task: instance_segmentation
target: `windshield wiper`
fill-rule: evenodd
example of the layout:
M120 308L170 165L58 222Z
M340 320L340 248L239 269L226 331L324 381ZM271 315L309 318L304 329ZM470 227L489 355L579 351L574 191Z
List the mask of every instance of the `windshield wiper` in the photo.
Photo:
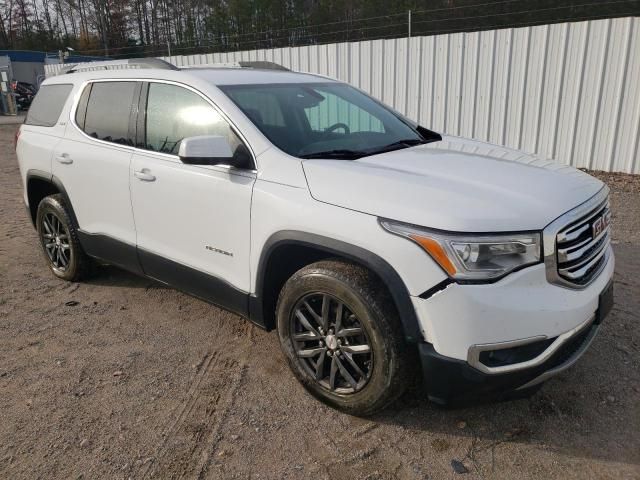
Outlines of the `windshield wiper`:
M386 145L378 148L367 151L367 155L373 155L386 152L397 150L414 146L427 143L425 140L419 139L404 139Z
M428 143L424 140L420 139L403 139L377 148L361 151L346 149L337 149L312 153L299 156L302 158L309 159L319 158L336 159L343 159L352 160L381 153L402 149L421 144Z
M301 158L308 159L324 158L331 159L344 159L348 160L357 159L368 154L368 152L345 149L335 149L333 150L323 151L300 155Z

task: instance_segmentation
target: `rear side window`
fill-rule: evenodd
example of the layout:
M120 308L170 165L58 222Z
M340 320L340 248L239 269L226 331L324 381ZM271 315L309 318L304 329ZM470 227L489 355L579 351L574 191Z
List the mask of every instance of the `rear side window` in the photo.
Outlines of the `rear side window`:
M57 122L68 97L73 87L71 84L55 84L53 85L45 85L41 86L30 107L24 124L49 127L54 126Z
M78 111L76 117L77 121L83 119L83 125L79 125L87 135L97 139L120 144L131 145L132 141L129 136L129 126L130 114L136 90L136 82L96 82L91 85L90 92L83 92L78 108L83 109L83 102L87 94L85 118L78 118Z

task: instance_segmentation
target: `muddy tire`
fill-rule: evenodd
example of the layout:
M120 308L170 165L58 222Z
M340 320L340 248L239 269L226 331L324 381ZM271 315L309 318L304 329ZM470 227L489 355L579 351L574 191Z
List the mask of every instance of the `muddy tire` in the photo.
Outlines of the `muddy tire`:
M70 212L62 195L56 194L44 198L39 204L36 219L36 227L45 258L53 274L62 279L69 281L78 281L87 277L91 269L92 261L84 252L79 242L77 232L74 226Z
M280 343L295 376L310 393L327 404L346 413L364 416L373 414L396 400L405 390L412 376L407 348L398 316L388 292L376 275L361 266L339 260L327 260L312 264L298 271L286 282L279 296L276 313Z

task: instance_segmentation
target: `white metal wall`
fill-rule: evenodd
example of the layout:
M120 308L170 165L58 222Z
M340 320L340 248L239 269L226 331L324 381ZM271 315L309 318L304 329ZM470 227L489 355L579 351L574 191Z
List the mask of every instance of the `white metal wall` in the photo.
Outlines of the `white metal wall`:
M179 66L234 62L242 60L269 60L295 70L317 73L337 78L359 87L425 126L435 130L517 148L581 168L632 173L640 173L640 19L636 17L623 18L466 33L262 50L169 57L163 58ZM47 73L55 73L59 67L54 64Z

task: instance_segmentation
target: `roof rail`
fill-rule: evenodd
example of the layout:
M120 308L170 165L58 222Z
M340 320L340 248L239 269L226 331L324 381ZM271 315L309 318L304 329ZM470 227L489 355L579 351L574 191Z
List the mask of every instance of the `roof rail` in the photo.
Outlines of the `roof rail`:
M136 59L116 60L109 61L80 63L63 68L59 74L67 74L79 72L102 70L135 69L154 69L177 70L179 69L170 63L157 58L140 58Z
M238 63L241 67L245 68L268 69L288 71L291 70L279 64L273 62L267 61L239 61Z
M274 70L289 71L291 70L277 63L267 61L239 61L235 62L213 63L193 65L181 67L184 69L211 68L244 68L265 69Z

